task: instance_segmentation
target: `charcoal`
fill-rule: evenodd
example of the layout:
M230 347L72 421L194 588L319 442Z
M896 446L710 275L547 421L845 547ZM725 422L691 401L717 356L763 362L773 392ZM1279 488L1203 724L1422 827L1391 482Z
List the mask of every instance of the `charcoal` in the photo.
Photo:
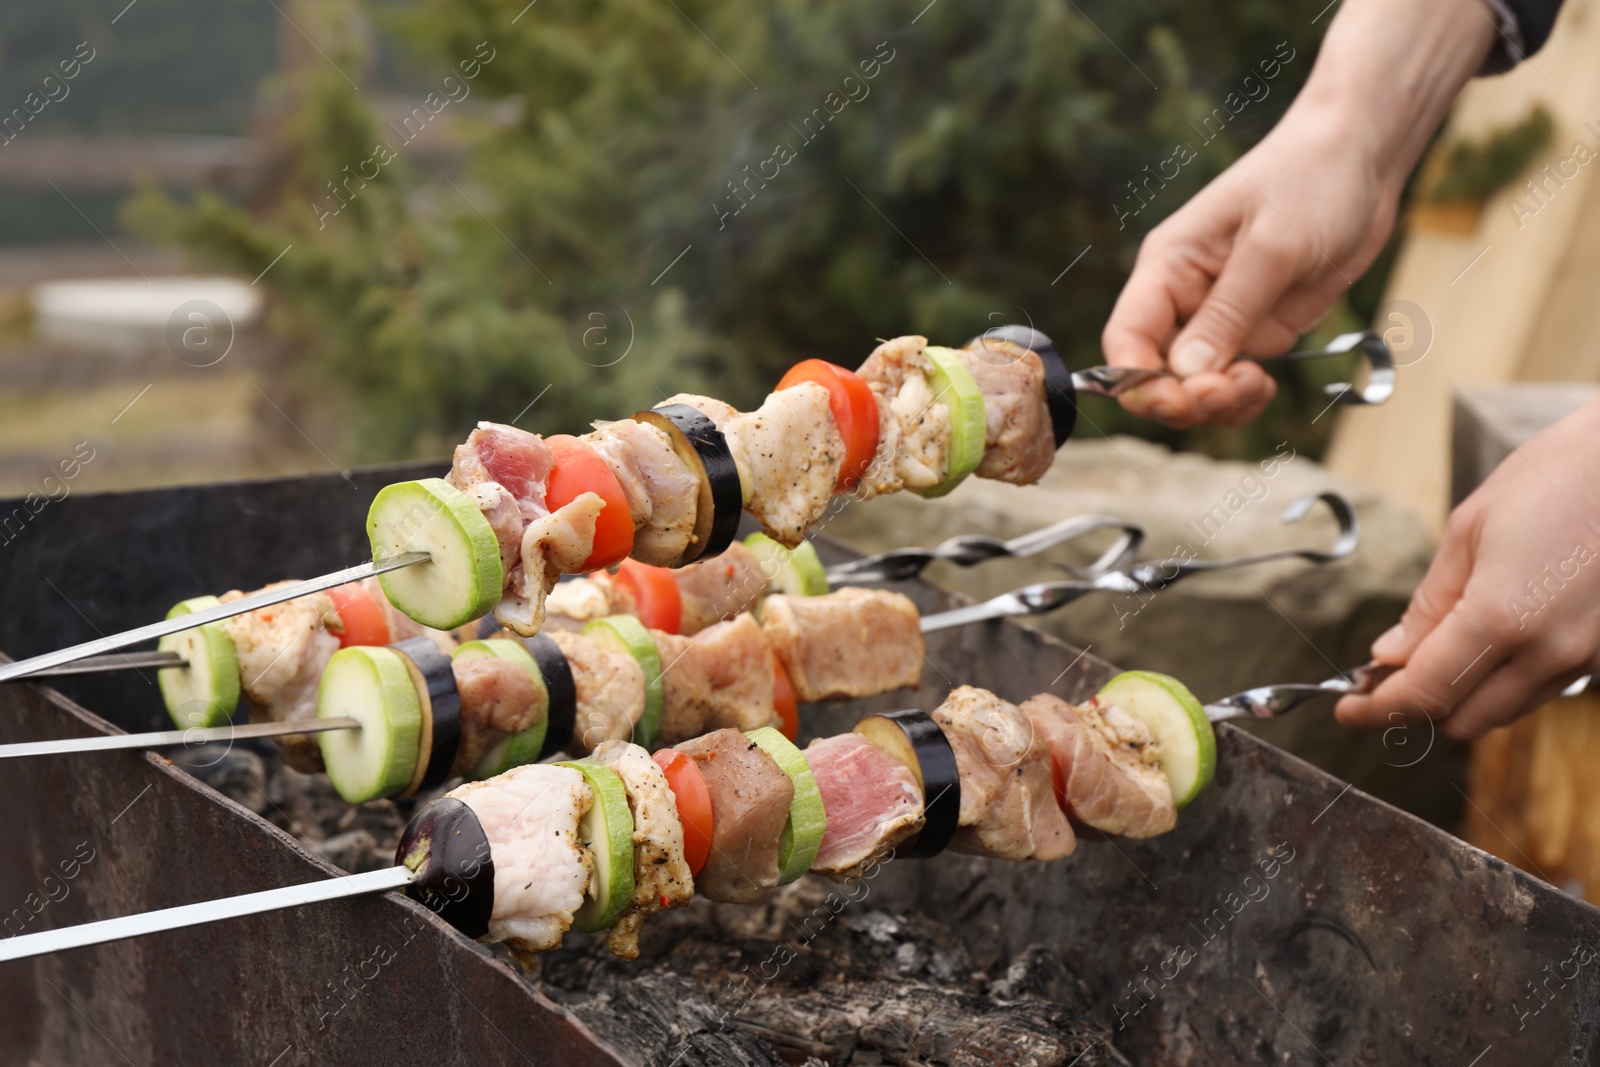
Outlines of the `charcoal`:
M259 815L266 806L265 788L267 773L262 759L257 753L225 743L209 743L204 745L186 747L168 754L172 761L212 788Z
M746 1059L742 1039L758 1039L786 1064L814 1060L843 1067L930 1063L978 1067L1000 1062L1035 1067L1126 1064L1103 1025L1091 1019L1082 983L1061 958L1042 946L1031 948L995 983L973 967L954 932L935 919L845 903L836 913L841 890L819 879L803 879L752 908L696 900L687 907L650 919L641 942L641 959L623 962L609 956L601 939L569 935L564 948L541 959L532 982L641 1063L732 1063L765 1063Z

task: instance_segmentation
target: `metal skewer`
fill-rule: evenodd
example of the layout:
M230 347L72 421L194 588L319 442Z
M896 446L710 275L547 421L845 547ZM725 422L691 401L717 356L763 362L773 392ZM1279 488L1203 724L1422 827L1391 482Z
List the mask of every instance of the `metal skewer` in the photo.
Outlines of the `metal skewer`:
M1208 717L1213 723L1240 718L1268 719L1281 716L1321 695L1368 695L1400 668L1375 662L1370 662L1338 677L1317 683L1288 683L1254 688L1222 698L1203 707ZM1594 675L1584 675L1573 682L1560 692L1562 696L1574 696L1585 692L1594 680Z
M1171 559L1145 562L1103 572L1086 579L1074 579L1037 583L976 604L924 617L920 625L923 633L996 618L1047 613L1092 592L1112 592L1132 595L1158 592L1192 574L1258 564L1279 559L1300 558L1320 565L1349 556L1359 543L1359 526L1352 506L1337 493L1327 492L1301 498L1290 505L1281 518L1286 524L1300 521L1318 501L1327 505L1339 522L1339 535L1330 549L1287 549L1226 560Z
M1203 707L1212 723L1241 718L1272 718L1280 716L1319 696L1326 694L1346 695L1370 693L1385 678L1392 674L1396 668L1372 662L1352 670L1338 677L1318 683L1292 683L1252 688L1220 699Z
M119 734L0 745L0 759L20 757L69 754L97 751L152 748L182 745L196 745L217 741L226 741L361 728L360 721L347 715L320 719L310 719L149 732L134 734Z
M265 912L399 888L413 881L413 872L403 865L379 870L98 921L0 940L0 962L10 961Z
M292 599L427 561L431 558L427 553L414 552L380 561L366 563L294 584L255 593L230 602L9 664L0 665L0 682L32 675L132 645L228 618ZM118 657L120 666L130 666L127 659ZM163 662L157 666L175 665Z
M1342 403L1374 405L1386 402L1394 393L1396 373L1392 355L1380 336L1371 330L1342 334L1321 349L1296 352L1273 357L1240 356L1239 358L1267 364L1283 361L1297 361L1358 351L1369 365L1367 384L1359 389L1351 382L1331 383L1324 387L1324 394ZM1166 368L1138 368L1122 366L1100 366L1072 372L1073 385L1079 392L1106 397L1117 397L1152 379L1178 376Z
M830 585L907 580L916 577L933 561L942 560L964 567L1001 557L1024 558L1101 529L1118 529L1121 534L1097 559L1086 567L1068 569L1077 577L1090 577L1125 563L1143 542L1145 531L1138 525L1111 516L1088 515L1073 517L1007 540L983 535L961 535L949 538L933 548L899 548L829 567L826 573Z
M32 671L23 677L30 679L55 677L123 670L180 668L189 666L188 660L177 652L154 650L122 652L107 655L86 657L61 666Z

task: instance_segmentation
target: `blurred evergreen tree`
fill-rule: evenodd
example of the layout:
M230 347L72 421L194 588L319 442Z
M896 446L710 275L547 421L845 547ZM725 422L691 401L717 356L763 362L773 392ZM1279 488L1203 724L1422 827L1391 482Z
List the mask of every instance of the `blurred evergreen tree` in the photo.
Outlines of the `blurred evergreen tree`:
M516 105L473 120L467 173L434 176L411 165L402 130L380 123L343 73L368 63L367 12L354 0L301 0L292 10L324 57L279 80L290 104L292 169L273 204L250 212L205 195L182 205L148 190L129 209L136 226L251 277L291 242L294 247L262 282L274 291L276 328L305 343L315 372L357 401L348 426L369 458L439 451L480 417L509 421L548 385L552 392L521 420L526 427L571 430L694 389L753 405L789 363L812 355L855 366L879 338L914 331L954 344L998 322L1029 321L1052 335L1076 366L1101 362L1098 335L1143 235L1270 128L1312 66L1317 5L1231 0L1217 7L1159 0L1081 6L1069 0L1000 5L974 0L872 4L777 0L758 5L711 0L420 0L383 6L378 19L410 47L426 84ZM1285 437L1313 452L1331 419L1304 426L1325 401L1309 375L1338 376L1333 368L1294 373L1271 421L1248 430L1201 431L1164 438L1235 455L1267 451ZM1109 403L1090 405L1080 433L1153 430Z

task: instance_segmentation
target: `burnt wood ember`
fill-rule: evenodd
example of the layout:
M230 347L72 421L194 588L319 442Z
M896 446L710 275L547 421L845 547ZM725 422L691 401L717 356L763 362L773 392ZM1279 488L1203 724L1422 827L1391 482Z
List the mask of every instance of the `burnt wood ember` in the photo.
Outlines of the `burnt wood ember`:
M312 906L0 965L0 1065L138 1063L490 1065L651 1062L628 1041L653 1050L690 1034L691 1048L676 1065L823 1062L841 1046L820 1007L849 981L872 995L834 1009L861 1012L863 1034L880 1018L955 1020L944 1007L970 996L984 1012L1000 1005L1019 1042L1047 1031L1064 1044L1101 1027L1128 1061L1141 1064L1586 1064L1600 1060L1600 911L1237 730L1219 728L1217 779L1166 835L1141 841L1082 841L1072 857L1050 864L1016 864L957 855L887 864L860 900L803 955L841 954L839 968L798 969L738 1027L719 1032L721 991L696 979L761 965L753 951L781 940L735 910L717 933L742 951L722 959L712 938L674 948L675 924L699 922L696 911L646 923L642 965L611 964L577 942L533 983L414 903L392 893ZM338 870L292 835L355 869L382 853L407 807L330 808L304 799L325 786L240 759L214 771L234 803L159 756L124 753L11 760L0 772L8 835L0 876L0 920L11 935L328 877ZM59 499L38 512L12 501L32 518L0 551L0 650L26 656L153 620L181 598L344 567L367 554L362 521L373 494L387 482L442 473L427 467ZM930 709L958 682L983 686L1014 702L1044 691L1081 701L1110 677L1110 665L1006 622L932 633L921 690L801 712L809 732L842 733L867 713L913 704ZM0 743L159 727L166 722L150 671L0 687ZM889 1036L846 1050L857 1062L915 1062ZM1428 757L1428 735L1414 731L1385 753L1398 768ZM874 912L885 912L909 931L868 952ZM924 584L898 586L925 611L950 607L953 599ZM848 555L819 541L825 564ZM895 969L900 950L911 959L909 977Z

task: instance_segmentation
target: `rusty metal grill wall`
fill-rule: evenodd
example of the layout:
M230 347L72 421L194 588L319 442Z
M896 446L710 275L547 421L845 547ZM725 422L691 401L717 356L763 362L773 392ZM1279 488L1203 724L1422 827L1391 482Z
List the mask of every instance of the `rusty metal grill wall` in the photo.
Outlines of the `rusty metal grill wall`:
M1082 842L1074 858L1050 865L1016 865L956 856L886 865L872 889L879 906L928 909L955 924L977 952L1016 952L1036 941L1057 946L1092 985L1125 1053L1136 1063L1546 1064L1595 1062L1600 1016L1600 963L1581 946L1600 948L1600 912L1236 730L1222 728L1216 785L1182 816L1177 832L1146 842ZM487 953L406 900L390 895L305 908L0 967L0 1064L207 1063L250 1064L582 1064L615 1062L590 1033ZM364 558L363 515L374 491L393 479L439 473L429 467L71 498L46 506L0 554L0 649L25 656L153 619L180 597L317 573ZM21 760L0 771L11 844L0 867L0 919L13 934L318 878L335 872L275 828L154 757L122 753L94 760ZM923 687L911 700L931 708L953 683L978 683L1016 700L1048 688L1071 699L1090 694L1112 668L1031 631L998 622L931 635ZM112 722L126 729L155 727L165 719L150 674L62 680L62 689L96 714L34 686L0 687L0 742L89 734ZM904 696L806 710L808 728L825 733L846 728L868 710L906 701ZM930 585L908 588L925 610L951 603ZM1281 846L1274 876L1262 872L1270 846Z

